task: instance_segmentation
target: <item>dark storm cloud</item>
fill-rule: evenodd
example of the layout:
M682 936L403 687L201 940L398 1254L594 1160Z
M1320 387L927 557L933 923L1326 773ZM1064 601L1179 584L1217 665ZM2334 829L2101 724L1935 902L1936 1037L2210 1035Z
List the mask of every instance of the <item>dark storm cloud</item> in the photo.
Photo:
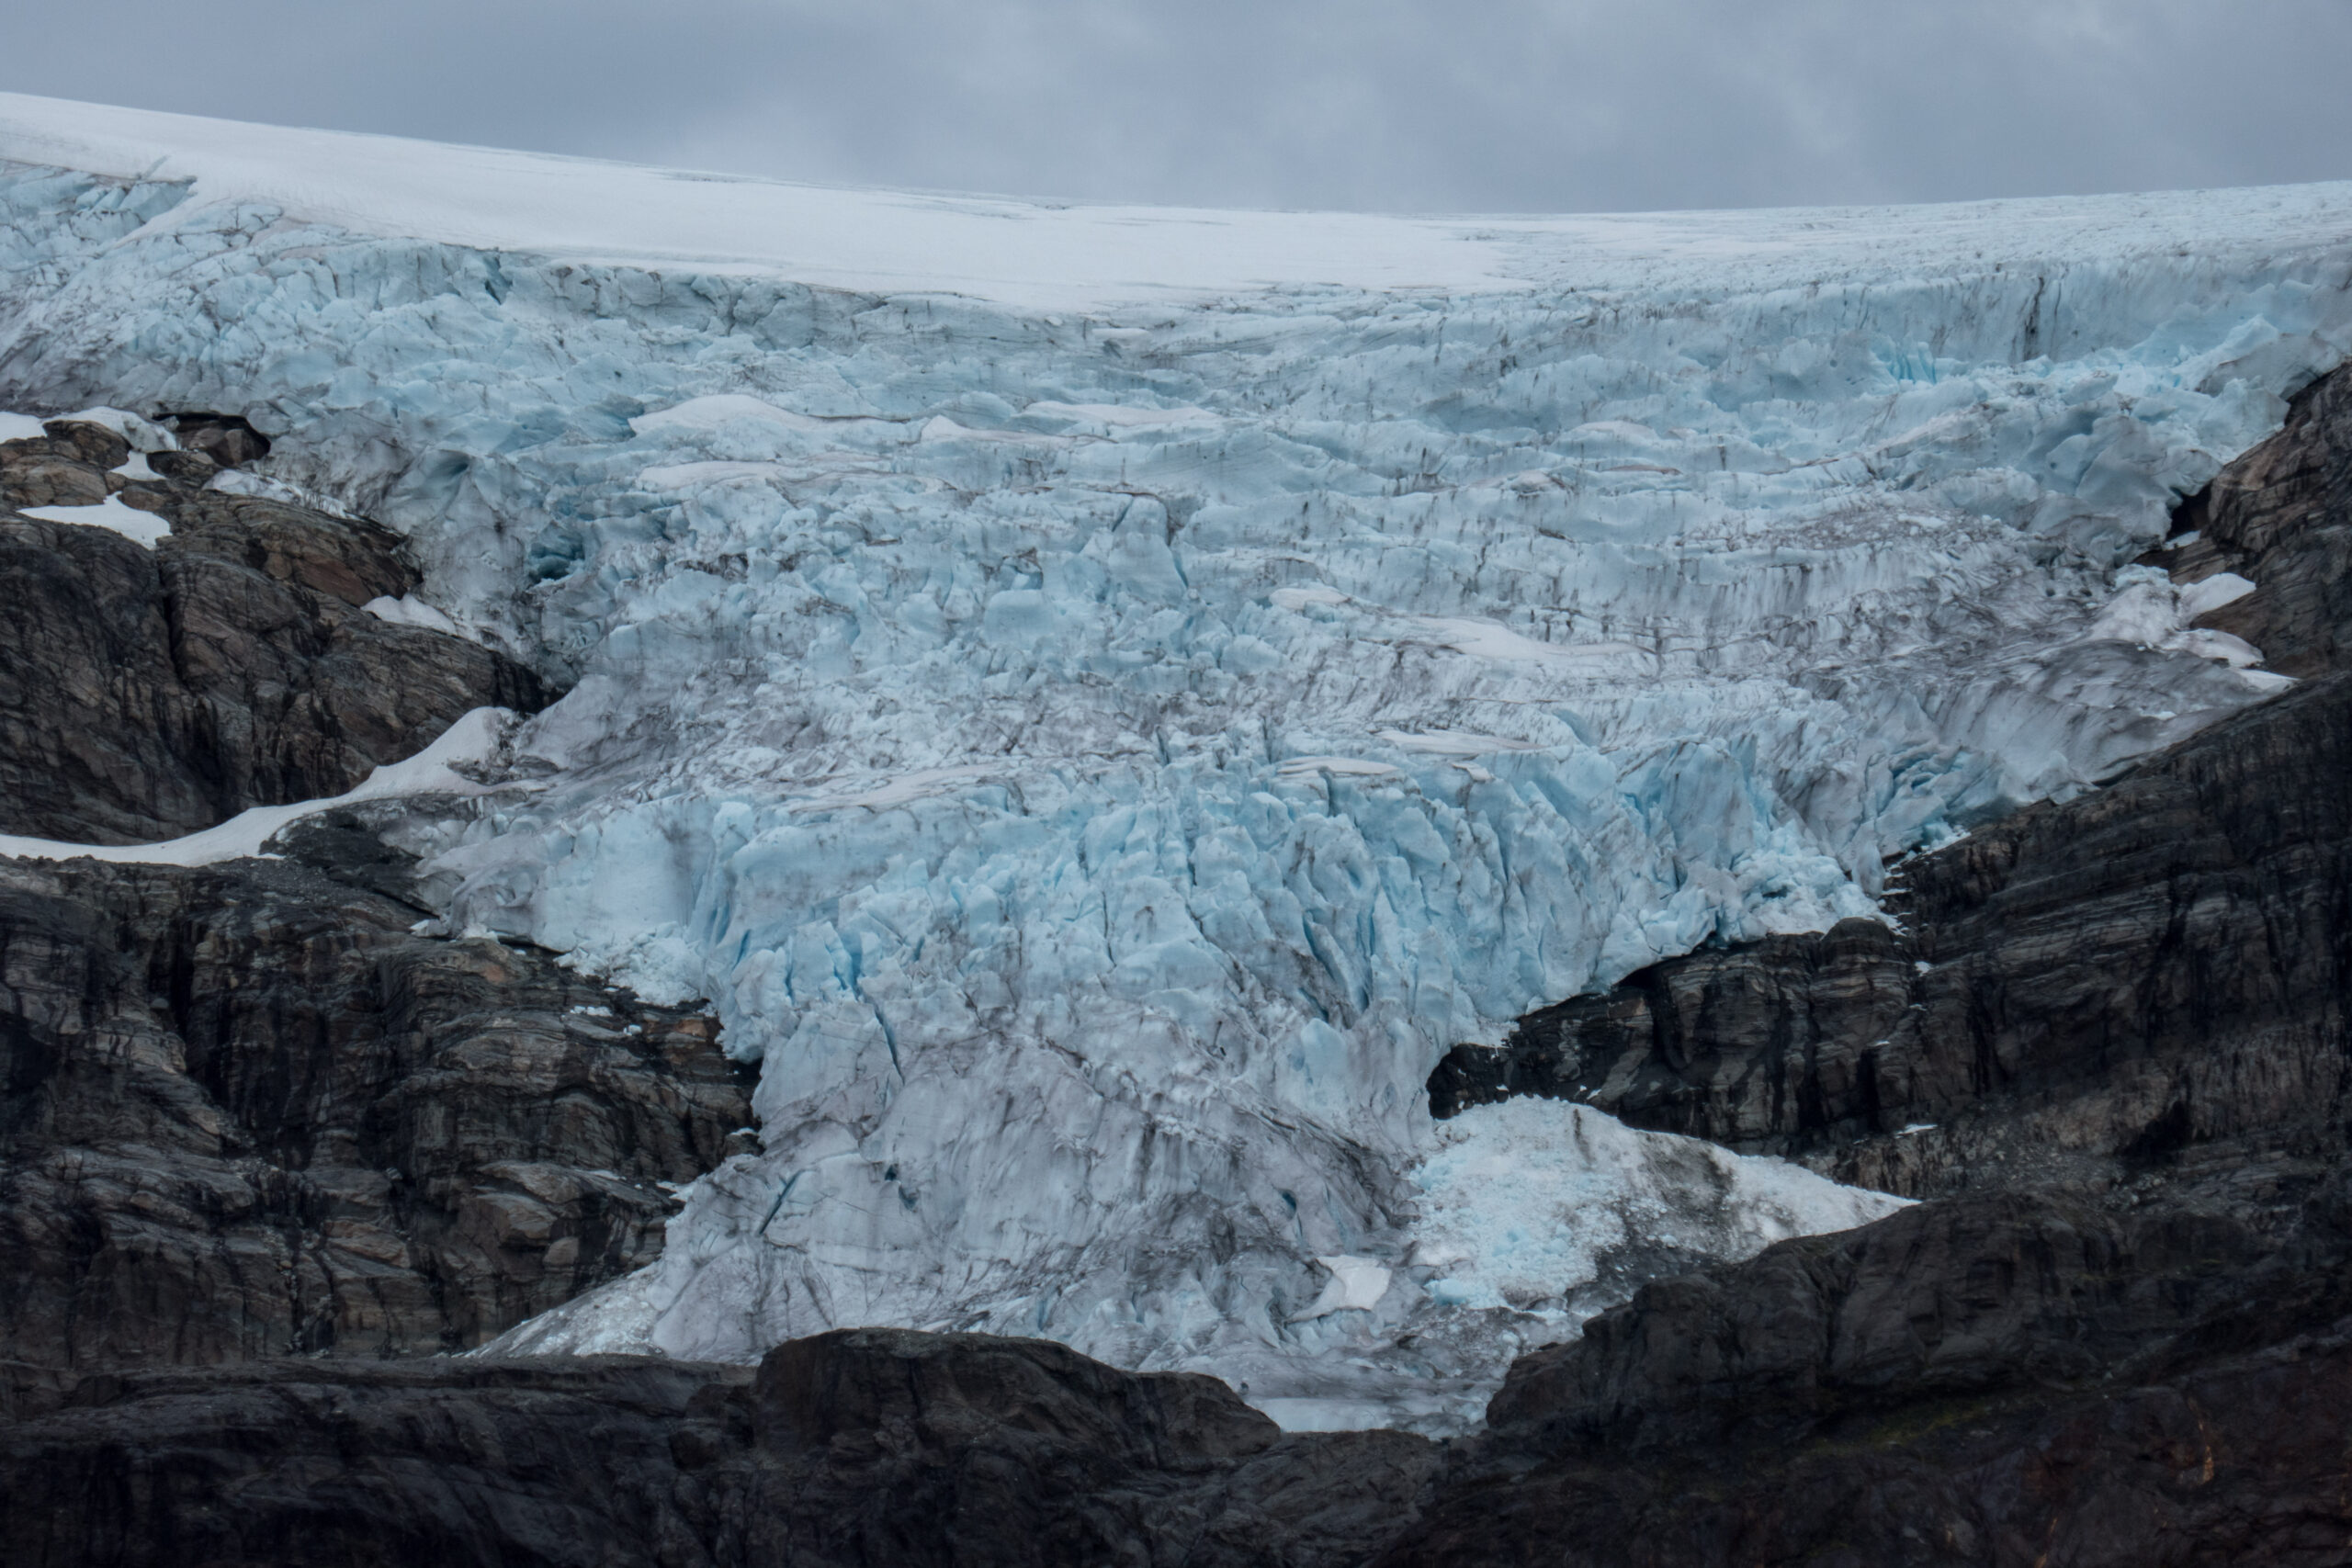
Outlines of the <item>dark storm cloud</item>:
M1434 210L1554 210L1923 199L2310 180L2352 176L2352 125L2340 98L2352 57L2352 5L2344 0L1032 0L945 5L938 0L391 0L371 6L261 0L84 0L76 6L18 6L0 48L0 87L280 123L331 126L821 180L1165 202Z

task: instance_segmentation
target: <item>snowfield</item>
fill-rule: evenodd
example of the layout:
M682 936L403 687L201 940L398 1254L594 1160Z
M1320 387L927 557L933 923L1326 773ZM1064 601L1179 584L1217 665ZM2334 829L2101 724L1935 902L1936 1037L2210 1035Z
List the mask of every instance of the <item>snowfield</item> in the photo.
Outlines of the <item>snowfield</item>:
M737 1358L833 1325L888 1323L1050 1336L1124 1365L1216 1371L1295 1422L1462 1420L1517 1347L1561 1336L1639 1269L1866 1221L1893 1201L1544 1101L1491 1107L1434 1127L1421 1086L1445 1048L1669 953L1874 913L1883 863L2029 800L2074 791L2283 684L2245 645L2187 625L2232 583L2181 592L2146 565L2175 501L2278 424L2290 395L2352 344L2352 186L1871 209L1464 220L1089 208L798 186L0 97L0 408L235 409L281 439L266 473L403 529L431 570L419 615L508 646L577 685L510 743L515 780L413 824L413 844L463 877L449 923L529 937L660 999L710 998L732 1052L759 1061L763 1145L694 1186L662 1263L514 1331L503 1346Z

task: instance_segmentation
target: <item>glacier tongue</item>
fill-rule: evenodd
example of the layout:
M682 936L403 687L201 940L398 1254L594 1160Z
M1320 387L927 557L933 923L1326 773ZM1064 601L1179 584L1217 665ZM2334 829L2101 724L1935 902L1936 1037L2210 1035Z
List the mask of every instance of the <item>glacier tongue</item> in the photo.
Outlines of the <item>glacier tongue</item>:
M515 1331L508 1345L744 1358L786 1337L865 1322L1048 1335L1126 1365L1206 1367L1274 1399L1374 1399L1423 1422L1451 1419L1512 1346L1574 1321L1643 1257L1729 1255L1881 1212L1884 1200L1623 1131L1572 1106L1511 1107L1439 1134L1421 1086L1444 1048L1668 953L1872 913L1883 862L2025 800L2078 789L2276 685L2132 559L2162 537L2170 502L2278 423L2284 395L2340 357L2351 326L2352 186L1896 209L1467 221L1114 212L828 192L0 99L0 407L239 408L284 440L266 468L401 526L432 566L435 603L578 681L516 739L531 783L419 838L462 882L452 921L527 936L662 998L711 998L732 1051L759 1060L763 1145L695 1186L660 1265ZM499 180L532 198L501 231Z

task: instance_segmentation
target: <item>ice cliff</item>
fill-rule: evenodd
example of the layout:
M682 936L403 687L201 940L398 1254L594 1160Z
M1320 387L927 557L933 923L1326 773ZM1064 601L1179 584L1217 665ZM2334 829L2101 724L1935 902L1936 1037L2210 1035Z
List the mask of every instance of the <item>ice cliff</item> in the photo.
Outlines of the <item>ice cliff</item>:
M899 1324L1051 1336L1125 1365L1218 1370L1272 1399L1475 1387L1500 1353L1648 1260L1739 1251L1883 1212L1886 1201L1551 1103L1491 1107L1434 1129L1421 1085L1446 1047L1667 954L1873 911L1883 863L2029 799L2073 791L2284 683L2143 566L2175 501L2278 423L2290 395L2352 342L2352 186L1891 209L1450 220L1091 209L820 189L0 98L0 407L238 410L282 439L266 471L406 531L432 567L429 608L577 685L510 740L505 786L413 831L459 885L448 923L530 938L661 1000L709 997L736 1054L758 1059L763 1147L695 1185L661 1264L516 1331L514 1345L735 1357L836 1324Z

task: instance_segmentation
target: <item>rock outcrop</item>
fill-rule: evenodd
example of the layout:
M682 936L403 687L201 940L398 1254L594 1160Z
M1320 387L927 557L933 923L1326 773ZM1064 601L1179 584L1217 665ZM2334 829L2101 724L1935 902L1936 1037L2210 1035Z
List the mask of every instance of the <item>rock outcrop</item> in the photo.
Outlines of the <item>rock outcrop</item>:
M749 1144L745 1080L717 1049L712 1021L692 1010L654 1007L559 966L553 955L486 939L451 941L412 934L425 910L400 899L403 869L356 821L328 821L286 843L348 880L290 858L199 868L0 859L0 1337L17 1382L77 1369L223 1362L296 1352L408 1356L469 1347L658 1255L674 1186Z
M1747 1264L1649 1286L1570 1343L1522 1359L1490 1408L1490 1432L1453 1466L1425 1512L1378 1560L1384 1564L1742 1565L1763 1562L2085 1568L2147 1564L2313 1564L2343 1562L2352 1513L2343 1484L2344 1403L2352 1393L2352 1240L2342 1186L2327 1187L2277 1251L2229 1217L2180 1211L2132 1218L2017 1197L1927 1205L1850 1234L1781 1244Z
M2020 1182L2112 1189L2154 1170L2245 1187L2247 1202L2291 1202L2295 1188L2343 1151L2352 916L2352 675L2329 675L2233 717L2088 796L2031 808L1900 869L1894 899L1905 930L1852 919L1826 933L1701 952L1640 971L1611 989L1532 1014L1502 1048L1457 1048L1430 1082L1437 1112L1520 1091L1574 1098L1642 1126L1707 1137L1744 1150L1804 1156L1850 1179L1915 1196Z
M2173 547L2147 558L2187 583L2230 570L2256 583L2254 592L2198 616L2197 625L2236 635L2261 649L2268 667L2298 678L2352 666L2352 378L2340 372L2317 381L2293 400L2284 429L2237 460L2176 513Z
M42 439L0 443L0 587L13 611L0 628L0 832L100 844L153 841L209 827L249 807L334 795L427 744L462 713L485 705L536 711L550 695L530 671L498 651L430 627L384 621L364 608L372 599L407 595L420 581L398 536L374 525L283 502L198 488L209 458L181 452L160 471L198 477L132 479L114 471L130 457L122 436L95 424L56 422ZM152 549L106 526L28 517L6 508L84 507L110 500L167 522L171 532Z
M1362 1562L1408 1522L1438 1460L1433 1444L1394 1432L1286 1438L1218 1382L1191 1375L1124 1373L1047 1342L849 1329L778 1348L757 1371L612 1359L373 1364L313 1362L88 1379L58 1391L0 1430L0 1517L8 1520L12 1561L27 1564L267 1562L277 1564L544 1563L984 1565L1334 1565Z

